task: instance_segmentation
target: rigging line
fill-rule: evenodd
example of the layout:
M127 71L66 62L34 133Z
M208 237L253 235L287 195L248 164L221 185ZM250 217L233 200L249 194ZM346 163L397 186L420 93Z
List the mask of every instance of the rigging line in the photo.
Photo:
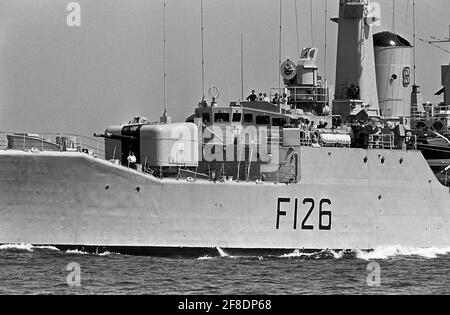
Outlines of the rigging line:
M301 54L300 53L299 34L299 30L298 15L297 0L293 0L295 1L295 11L296 27L297 44L297 55Z
M314 46L314 33L313 16L313 0L310 0L310 20L311 42L311 46Z
M423 39L419 37L418 36L419 41L423 42L424 43L428 44L435 47L436 48L437 48L446 53L450 54L450 51L443 48L433 43Z
M422 21L419 19L417 19L417 23L415 23L421 27L419 28L425 29L430 33L434 34L435 32L436 34L436 28L432 27L430 27L429 23L428 25L420 22ZM382 13L387 16L387 15L391 14L391 10L385 8L387 7L383 6L381 9ZM435 26L437 22L438 21L442 21L447 19L441 19L440 17L436 16L437 17L431 19L434 23L433 25ZM430 11L431 14L434 11ZM427 12L427 14L429 14L428 11ZM426 9L428 10L429 8ZM441 29L443 28L438 28Z
M202 102L206 101L205 100L205 82L204 63L204 32L203 13L203 0L200 0L201 2L201 46L202 67Z

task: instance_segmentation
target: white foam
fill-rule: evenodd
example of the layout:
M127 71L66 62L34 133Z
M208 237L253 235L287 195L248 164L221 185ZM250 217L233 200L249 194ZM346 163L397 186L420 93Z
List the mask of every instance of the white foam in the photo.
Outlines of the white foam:
M312 252L306 253L308 252L302 252L301 250L297 249L290 253L279 256L281 258L315 258L319 259L323 257L322 255L324 254L328 254L332 256L333 256L334 259L341 259L344 255L344 251L337 252L332 250L324 250L316 252Z
M217 250L221 258L222 257L230 257L230 255L224 251L224 250L219 247L216 247Z
M292 252L293 253L284 254L278 257L283 258L296 258L307 257L311 257L317 254L315 253L304 253L302 252L298 249L297 249Z
M59 249L55 247L51 246L32 246L32 249L42 249L55 251L59 251Z
M98 256L104 256L117 255L121 255L118 253L106 251L105 252L99 253Z
M207 255L197 258L199 260L210 260L215 259L215 257L211 257Z
M88 255L89 253L77 250L67 250L66 253L69 254L73 254L84 255Z
M41 250L46 250L59 251L56 247L50 246L34 246L30 244L3 244L5 245L0 245L0 250L21 250L31 252L38 249Z
M332 250L328 251L333 255L334 259L341 259L344 255L345 251L341 251L337 252Z
M6 244L4 245L0 245L0 250L9 250L13 249L29 251L31 252L33 247L31 244Z
M417 256L429 259L434 259L441 255L450 254L450 248L435 248L437 247L425 248L404 247L397 245L399 246L393 246L379 247L370 252L365 252L356 250L356 257L363 260L380 260L387 259L400 256Z

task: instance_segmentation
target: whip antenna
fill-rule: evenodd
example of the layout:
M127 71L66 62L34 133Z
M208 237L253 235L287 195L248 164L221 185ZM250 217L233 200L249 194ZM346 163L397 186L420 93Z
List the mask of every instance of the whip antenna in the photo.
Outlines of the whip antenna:
M299 38L299 30L298 13L297 4L297 0L295 0L295 13L296 25L296 29L297 45L297 57L300 53Z

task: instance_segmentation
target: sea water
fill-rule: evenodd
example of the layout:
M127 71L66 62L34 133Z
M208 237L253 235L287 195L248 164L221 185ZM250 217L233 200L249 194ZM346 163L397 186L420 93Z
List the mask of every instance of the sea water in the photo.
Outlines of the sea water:
M405 248L398 246L378 248L371 252L354 251L352 255L343 252L325 251L317 253L309 253L298 250L278 256L231 256L223 249L217 248L217 256L201 256L196 258L131 256L114 253L90 254L79 251L61 251L53 247L38 247L25 244L0 245L0 294L165 294L262 294L275 295L298 294L450 294L450 248Z

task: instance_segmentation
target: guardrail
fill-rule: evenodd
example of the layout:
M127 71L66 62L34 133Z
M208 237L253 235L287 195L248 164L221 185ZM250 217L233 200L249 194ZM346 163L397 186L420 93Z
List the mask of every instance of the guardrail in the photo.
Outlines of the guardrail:
M104 143L104 138L93 138L77 134L65 133L34 133L0 132L0 149L6 150L10 149L23 150L56 151L73 151L84 152L100 158L105 158Z
M281 97L283 93L287 90L288 103L328 103L328 92L327 88L323 87L298 86L291 86L284 89L274 88L270 88L270 98L271 102L275 97L275 93L276 94ZM306 94L305 91L309 91Z
M369 149L389 149L393 150L398 149L403 149L403 147L398 147L395 143L395 136L391 134L374 134L369 136ZM406 149L410 149L417 150L417 136L412 135L410 136L406 136L404 140L404 146Z

